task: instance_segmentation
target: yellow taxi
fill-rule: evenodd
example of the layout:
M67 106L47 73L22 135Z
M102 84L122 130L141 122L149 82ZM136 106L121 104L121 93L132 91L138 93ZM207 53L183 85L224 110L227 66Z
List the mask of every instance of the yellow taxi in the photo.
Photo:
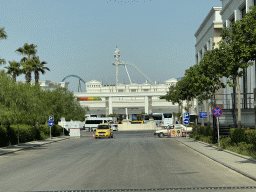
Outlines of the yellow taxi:
M143 124L145 122L141 121L131 121L131 124Z
M104 124L97 125L99 126L96 128L95 135L95 139L103 137L113 138L113 129L112 129L110 124L106 123Z

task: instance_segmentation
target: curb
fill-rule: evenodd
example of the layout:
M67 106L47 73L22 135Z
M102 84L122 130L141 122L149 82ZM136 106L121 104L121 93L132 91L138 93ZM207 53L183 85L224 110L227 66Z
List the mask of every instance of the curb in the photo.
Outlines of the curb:
M207 157L221 164L226 167L231 169L249 178L255 181L256 181L256 177L246 173L245 172L240 170L221 161L209 155L207 155L202 152L201 152L198 150L184 143L183 142L176 139L175 140L192 149L205 156L206 157ZM244 158L248 160L252 160L245 156L238 154L235 153L221 148L222 151L229 153L233 155L240 156L238 157ZM205 143L201 141L196 140L192 138L188 138L190 139L198 142L202 144L212 145L212 147L213 147L217 149L219 148L215 146L214 146L211 144ZM256 160L253 160L254 161L256 162Z
M245 156L231 151L221 148L220 149L222 151L224 151L233 155L235 155L242 158L246 159L250 161L256 162L256 159L255 159L251 157ZM210 146L216 149L219 149L219 148L215 146L212 144L207 143L197 140L193 139L194 138L190 138L188 139L192 139L198 142L206 145L212 145Z
M25 149L34 148L35 146L39 146L51 143L60 141L65 140L70 138L71 137L66 137L60 136L62 137L55 137L53 138L58 138L58 140L49 140L51 139L39 140L40 141L47 141L44 143L40 144L36 144L33 146L26 146L12 145L13 148L14 147L21 147L19 148L14 149L16 148L14 148L13 151L4 151L0 152L0 156L3 155L16 152L17 151L19 151ZM7 147L0 148L1 149L8 149L13 150L10 148L11 146L5 146ZM34 141L29 141L31 142L26 142L29 144L34 144Z

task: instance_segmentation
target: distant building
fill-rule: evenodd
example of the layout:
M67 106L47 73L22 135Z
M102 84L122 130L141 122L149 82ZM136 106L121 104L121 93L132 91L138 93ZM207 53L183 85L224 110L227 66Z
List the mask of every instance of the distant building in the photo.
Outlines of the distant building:
M102 85L101 81L92 80L86 83L86 92L82 93L74 93L77 98L89 98L98 97L102 99L100 100L80 101L80 104L86 108L88 107L91 114L96 114L100 115L102 114L107 115L115 113L118 114L125 114L125 108L128 108L128 114L139 114L143 112L147 114L152 113L173 112L177 112L178 109L177 104L174 104L158 97L163 96L168 92L171 85L176 85L177 80L173 78L172 79L166 80L164 84L156 84L156 81L153 85L146 83L142 84L138 84L134 83L127 85L122 84L112 85Z
M138 84L134 83L126 85L120 83L116 85L102 85L102 83L101 82L96 80L92 80L86 83L86 93L123 93L146 92L162 92L166 93L171 85L175 85L177 83L177 79L171 78L173 79L166 80L164 84L156 84L156 81L154 85L153 85L146 83L142 84Z
M50 80L47 80L43 81L39 81L40 86L43 90L54 89L55 89L59 87L68 88L68 86L69 82L51 82ZM33 85L36 83L33 81L30 83ZM25 83L27 82L21 81L17 81L20 82Z
M44 89L54 89L59 87L68 88L68 86L69 82L52 82L48 80L44 80L46 81L39 81L40 85L42 88L42 89L46 90Z

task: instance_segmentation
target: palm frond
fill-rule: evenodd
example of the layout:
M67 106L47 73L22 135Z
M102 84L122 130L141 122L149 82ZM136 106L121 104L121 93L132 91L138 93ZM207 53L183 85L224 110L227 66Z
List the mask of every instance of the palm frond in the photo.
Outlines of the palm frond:
M3 27L1 28L0 29L0 39L6 39L7 37L7 35L5 31L3 30L6 28Z

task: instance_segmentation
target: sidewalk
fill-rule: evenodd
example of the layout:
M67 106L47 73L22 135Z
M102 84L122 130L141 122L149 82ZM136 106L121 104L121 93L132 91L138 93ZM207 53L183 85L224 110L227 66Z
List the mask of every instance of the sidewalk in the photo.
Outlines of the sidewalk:
M191 138L176 137L175 139L178 141L191 148L205 156L208 157L213 160L220 163L225 166L239 173L252 179L256 181L256 159L255 159L235 153L224 149L218 150L218 148L210 144L195 140Z
M40 146L46 144L52 143L53 142L57 142L63 140L71 138L68 136L61 136L59 137L52 137L52 139L47 139L43 140L33 141L25 143L21 143L18 145L13 145L1 148L0 149L0 155L2 155L10 153L14 153L14 152L29 148L34 148L32 147Z

